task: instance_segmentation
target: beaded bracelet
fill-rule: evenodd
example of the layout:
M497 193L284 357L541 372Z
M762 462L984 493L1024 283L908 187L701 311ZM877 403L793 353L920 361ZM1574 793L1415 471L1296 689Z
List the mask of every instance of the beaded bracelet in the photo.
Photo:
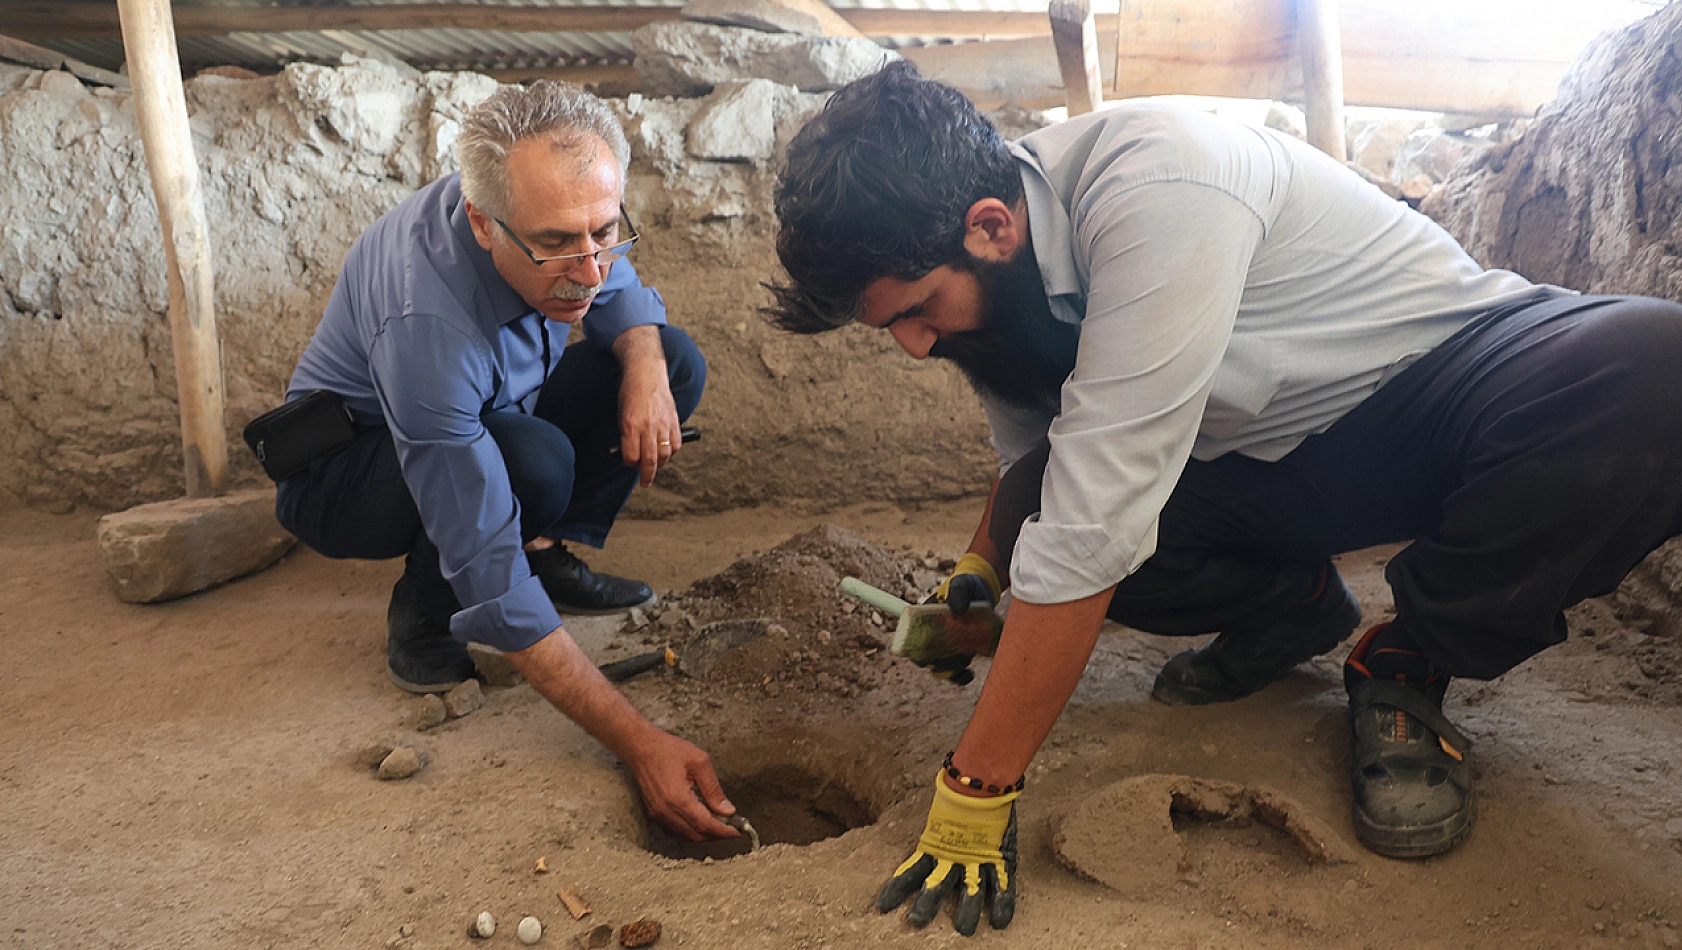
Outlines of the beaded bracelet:
M944 758L942 767L947 777L958 783L974 790L985 791L990 794L997 795L1009 792L1019 792L1023 790L1025 783L1025 774L1013 783L1002 787L997 785L986 784L980 779L963 775L953 764L953 752L949 751Z

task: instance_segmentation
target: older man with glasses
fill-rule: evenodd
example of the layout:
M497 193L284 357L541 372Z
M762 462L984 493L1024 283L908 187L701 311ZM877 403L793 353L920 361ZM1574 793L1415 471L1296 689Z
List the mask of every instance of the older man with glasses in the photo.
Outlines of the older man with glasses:
M355 436L279 483L277 510L283 525L329 558L408 558L388 611L387 669L392 683L413 693L446 691L476 674L465 643L481 642L504 651L538 691L627 762L653 817L690 839L735 835L715 815L732 813L704 751L653 726L601 675L564 630L558 612L606 613L648 604L655 598L647 584L592 572L562 542L602 545L635 484L648 485L682 445L680 425L697 407L705 383L706 363L686 333L665 323L664 303L624 258L638 238L621 204L629 148L617 119L598 99L563 83L503 87L465 116L458 144L462 170L419 191L374 223L352 247L322 320L291 381L287 399L343 400ZM570 326L582 323L583 339L568 344Z

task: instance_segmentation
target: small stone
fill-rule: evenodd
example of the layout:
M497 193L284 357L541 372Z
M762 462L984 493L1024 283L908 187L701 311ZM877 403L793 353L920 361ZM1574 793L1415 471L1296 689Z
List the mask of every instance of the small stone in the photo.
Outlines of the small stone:
M516 936L525 945L535 945L541 938L543 929L539 920L531 915L522 918L517 926Z
M656 920L645 918L628 924L621 928L619 938L621 946L628 948L635 948L651 945L657 941L661 932L661 924Z
M440 725L448 720L449 714L444 699L435 694L425 694L420 700L414 715L415 729L423 731Z
M540 856L537 860L535 866L535 873L540 874L547 873L549 869L546 860L546 856Z
M468 936L481 939L487 939L493 936L496 930L496 923L493 915L487 911L479 913L468 929Z
M634 631L639 630L648 625L649 621L646 612L640 608L631 608L628 612L624 628L628 631Z
M419 772L424 764L417 749L409 747L397 747L391 751L379 765L378 778L385 781L405 779Z
M460 718L484 706L484 695L477 679L469 679L447 692L443 701L451 718Z
M613 937L613 929L611 925L603 924L594 928L588 932L577 937L577 942L583 950L598 950L609 945Z
M405 923L399 929L399 935L406 938L413 935L414 931L414 927L410 924Z
M523 677L504 653L493 648L476 643L468 644L468 651L486 685L492 688L511 688L523 682Z
M660 614L658 622L662 628L675 629L684 624L688 617L686 613L680 609L672 608L664 611Z

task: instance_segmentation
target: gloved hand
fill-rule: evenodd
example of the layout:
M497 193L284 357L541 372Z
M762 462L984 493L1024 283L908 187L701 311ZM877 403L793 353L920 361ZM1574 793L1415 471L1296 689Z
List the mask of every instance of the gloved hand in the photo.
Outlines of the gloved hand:
M961 888L953 920L954 929L966 936L975 934L983 905L988 905L990 925L998 931L1008 926L1014 916L1017 855L1017 827L1014 803L1020 793L1013 790L997 797L979 798L965 796L949 788L937 772L935 799L916 851L897 870L878 895L876 906L884 914L900 906L913 892L921 889L906 918L914 927L922 928L932 921L955 886Z
M1001 595L1001 588L996 572L987 560L974 553L966 553L959 559L952 574L937 587L924 602L946 603L954 614L964 614L973 606L989 609L995 607ZM974 656L968 654L952 654L925 666L936 679L948 680L957 685L966 685L974 679L974 673L968 667Z
M995 607L1001 595L1001 586L995 570L987 560L974 553L966 553L958 561L951 576L945 579L930 595L925 602L946 603L954 614L964 614L973 604L990 609Z

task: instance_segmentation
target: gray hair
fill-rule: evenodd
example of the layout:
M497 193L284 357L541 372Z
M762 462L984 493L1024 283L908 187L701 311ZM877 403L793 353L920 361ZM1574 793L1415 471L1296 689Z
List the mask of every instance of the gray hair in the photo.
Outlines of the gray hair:
M532 138L547 138L577 161L581 175L596 161L598 153L589 140L594 136L607 144L623 177L630 158L627 140L617 116L599 98L569 83L540 80L528 86L505 85L466 113L457 142L462 191L467 200L492 217L507 218L512 212L513 200L506 158L517 142Z

